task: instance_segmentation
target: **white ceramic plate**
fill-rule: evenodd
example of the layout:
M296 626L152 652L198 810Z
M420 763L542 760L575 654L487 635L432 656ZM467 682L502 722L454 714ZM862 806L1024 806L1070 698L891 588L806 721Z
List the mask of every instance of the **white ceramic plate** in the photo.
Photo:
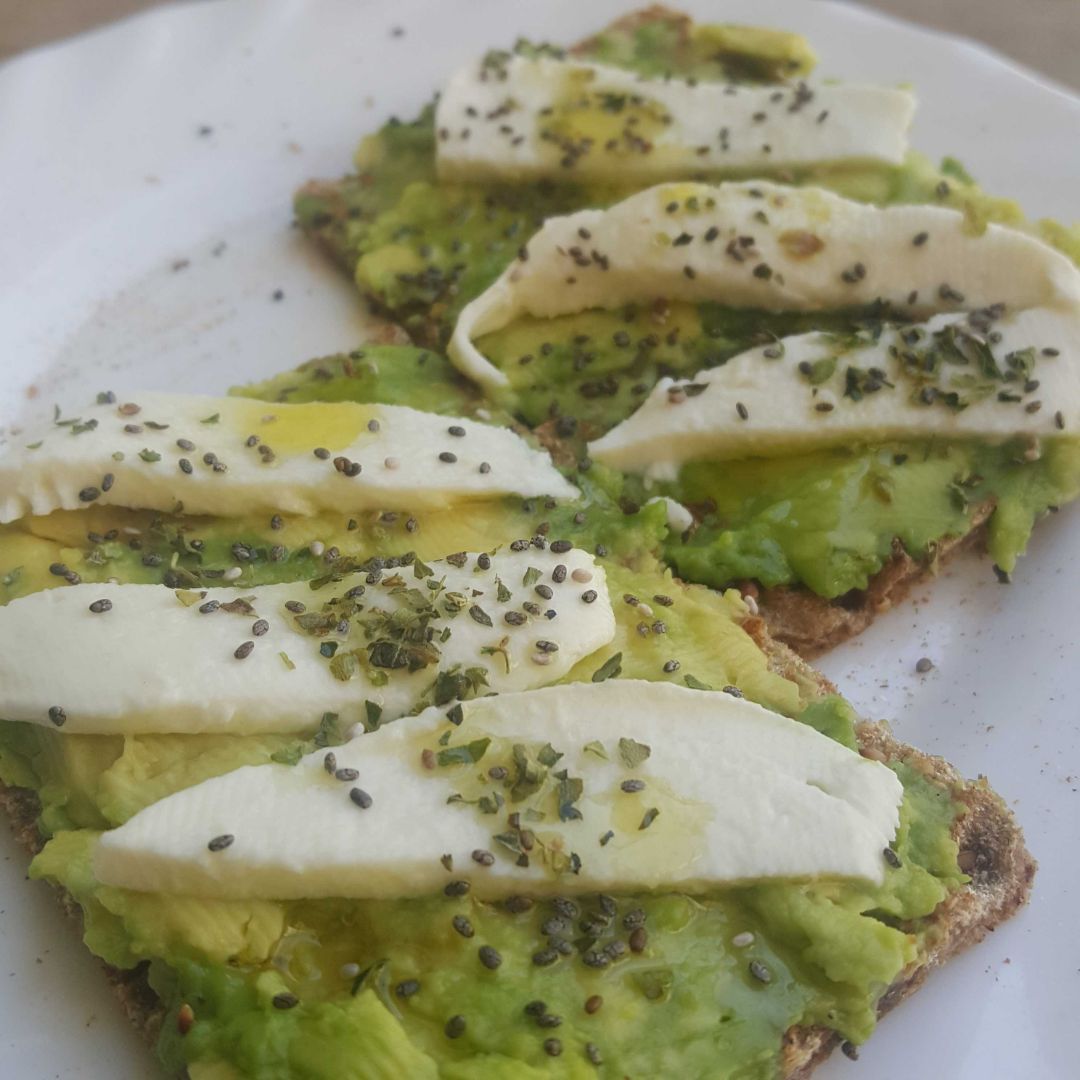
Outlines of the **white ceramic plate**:
M355 295L290 229L289 193L306 178L344 173L358 137L392 114L411 116L455 66L483 49L526 36L569 42L633 6L627 1L401 0L218 0L171 7L15 60L0 69L0 187L4 221L0 253L0 421L10 429L31 411L105 387L213 391L358 342L366 325ZM823 666L867 716L891 719L902 738L951 759L968 775L987 774L1018 812L1042 866L1031 907L974 951L951 964L885 1023L862 1053L861 1078L1076 1077L1073 1024L1080 983L1078 812L1080 808L1080 676L1075 658L1080 618L1079 515L1074 507L1045 522L1010 588L996 586L985 563L958 564L931 592L880 619L860 640L833 653ZM1080 206L1080 101L974 46L835 3L680 0L698 18L784 27L806 33L821 55L821 72L851 79L913 83L921 99L913 143L933 156L956 154L990 191L1018 197L1032 214L1074 219ZM0 843L0 1071L4 1076L131 1079L155 1075L149 1055L119 1013L96 966L42 884L24 883L25 857L5 835ZM840 1057L818 1075L839 1079L855 1068ZM926 654L938 665L926 677L914 674L915 660Z

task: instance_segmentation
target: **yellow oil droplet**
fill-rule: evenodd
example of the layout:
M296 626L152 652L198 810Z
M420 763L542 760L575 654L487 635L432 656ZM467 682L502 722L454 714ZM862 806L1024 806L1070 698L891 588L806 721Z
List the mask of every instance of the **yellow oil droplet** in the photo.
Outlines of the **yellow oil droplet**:
M255 435L279 456L312 452L317 446L335 452L347 448L363 436L373 439L385 432L378 406L349 403L313 403L289 405L254 401L236 402L228 411L229 426L244 438ZM368 424L372 419L380 419L380 431L369 433Z
M671 123L667 108L644 95L607 91L593 88L594 73L585 68L569 71L541 129L543 143L557 160L580 151L612 160L613 165L620 159L654 152L653 143Z

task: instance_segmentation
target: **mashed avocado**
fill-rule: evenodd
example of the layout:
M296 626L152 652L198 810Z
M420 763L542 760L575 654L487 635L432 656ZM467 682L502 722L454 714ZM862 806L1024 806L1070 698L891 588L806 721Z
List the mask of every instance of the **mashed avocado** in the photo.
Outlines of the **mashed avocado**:
M748 579L770 586L799 583L830 599L864 587L891 555L895 538L916 559L931 560L942 539L961 536L989 514L989 550L996 566L1009 573L1024 550L1036 518L1080 495L1080 442L1072 437L1046 442L1037 456L1019 442L1000 445L921 440L826 450L796 456L685 464L675 482L646 488L628 479L622 494L639 502L660 492L691 507L701 521L688 535L670 537L663 550L682 579L723 587ZM552 420L555 434L577 452L631 414L662 376L686 377L772 339L817 329L842 335L876 326L886 313L878 308L821 312L770 312L717 305L661 302L546 319L524 318L479 340L479 347L511 380L501 404L534 427Z
M166 1068L202 1080L232 1078L494 1078L693 1075L765 1080L775 1075L783 1033L793 1024L825 1024L857 1043L870 1035L880 995L922 948L927 916L962 881L950 832L960 809L945 792L900 763L894 766L905 788L901 830L881 889L845 882L775 883L726 889L709 896L590 896L571 902L481 904L466 896L404 901L238 902L140 894L99 885L89 859L97 835L165 795L245 764L284 762L344 738L330 713L318 729L298 736L76 736L0 720L0 780L38 792L47 844L31 873L63 884L83 907L87 946L119 968L149 961L149 979L168 1010L158 1049ZM222 521L101 508L28 519L0 528L0 603L73 580L152 582L176 589L205 588L239 566L241 585L311 579L342 558L357 563L413 551L426 559L528 536L565 536L605 561L618 624L616 639L568 675L665 679L717 689L731 687L854 748L853 711L842 701L778 676L741 624L748 614L741 597L675 581L657 558L662 549L681 568L678 544L666 536L665 512L617 475L580 463L581 504L510 500L449 512ZM441 341L461 304L488 284L544 215L612 201L622 192L554 185L502 188L439 187L434 181L430 109L414 124L391 124L362 147L357 178L298 197L297 217L334 249L362 285L424 341ZM557 387L554 376L576 364L571 339L515 380L514 411L535 425L553 416L573 459L588 426L609 427L671 363L691 367L762 332L787 332L800 323L773 319L765 329L755 313L695 310L675 313L688 329L669 360L650 355L626 368L615 351L601 362L628 390L587 397L576 379ZM582 54L645 72L769 82L804 73L814 62L802 39L777 32L691 26L675 15L623 26L596 37ZM320 361L241 392L272 401L380 401L500 422L504 420L431 351L377 346ZM964 182L934 194L942 175L917 160L899 170L824 170L796 178L879 201L972 197ZM933 492L951 469L980 470L985 486L958 483L970 505L992 489L1002 508L1039 471L1023 473L947 447L955 459L911 482ZM884 525L852 491L858 479L838 483L833 506L871 537L859 540L872 554ZM1050 462L1046 474L1007 517L1010 537L1057 490ZM733 531L719 500L692 541ZM735 530L747 537L770 510L764 493ZM687 469L679 483L709 500L714 479ZM782 465L773 487L748 475L734 493L781 491ZM479 945L495 947L502 962L492 969L477 962ZM818 466L827 484L844 472L830 461ZM1012 214L1006 204L986 203L988 216Z
M891 556L894 537L912 557L932 562L937 545L945 538L963 536L989 511L988 550L998 569L1008 574L1024 550L1037 517L1080 495L1080 439L1061 439L1044 444L1039 460L1025 461L1023 445L994 446L967 442L910 442L821 451L796 457L687 464L668 491L702 511L702 523L687 536L673 537L665 544L665 555L683 579L721 586L749 578L769 586L799 582L828 599L865 587Z
M672 1071L744 1078L773 1076L783 1032L793 1024L825 1023L857 1042L873 1030L876 1000L901 969L918 955L922 921L962 881L949 831L958 809L942 791L898 765L906 793L896 851L900 860L879 890L838 882L758 885L695 898L677 895L578 898L572 904L482 904L464 896L405 901L231 902L134 893L98 885L89 869L93 838L164 795L244 764L295 761L304 752L342 740L332 715L307 736L73 736L31 725L0 723L0 780L37 790L42 802L41 828L52 837L31 872L63 884L83 906L87 946L110 963L126 968L149 959L151 981L170 1011L159 1047L169 1070L194 1063L193 1077L391 1077L652 1076ZM729 686L853 746L853 712L840 700L779 677L740 624L747 614L742 598L675 581L652 554L665 536L664 510L654 505L628 515L616 504L619 480L599 469L581 475L585 502L569 506L507 504L490 510L484 531L508 536L542 527L603 552L618 623L617 638L568 675L665 679L718 689ZM18 537L26 546L20 592L65 582L43 562L58 550L81 572L148 581L180 568L203 576L235 557L236 522L170 520L92 509L9 526L0 552ZM317 523L248 523L242 534L256 556L243 562L246 582L318 574L326 561L299 549L277 562L266 555L280 537L310 536ZM324 544L367 556L386 539L329 519L318 523ZM91 557L102 545L81 535L89 523L109 532L140 527L151 546L134 549L118 540L104 568ZM478 527L447 522L439 536L443 555ZM477 960L480 944L495 948L503 962L492 971ZM171 550L178 558L147 567L143 556ZM185 1036L176 1027L182 1007L195 1021Z
M671 538L665 553L682 577L722 587L749 577L770 585L801 584L830 599L860 588L886 562L897 536L912 557L930 559L941 540L968 532L976 513L992 512L989 543L996 564L1007 573L1023 551L1035 517L1077 495L1077 446L1070 440L1032 462L1015 462L1016 449L912 444L898 448L878 445L799 460L738 463L722 471L692 464L666 493L698 505L702 525L690 538ZM438 184L432 107L411 123L392 121L362 143L356 159L358 173L334 185L309 185L296 198L299 224L327 245L365 293L424 344L443 345L461 308L493 281L547 216L609 205L631 193L627 188L549 181L515 184ZM766 340L812 329L843 331L886 312L775 313L658 301L653 305L613 312L594 311L550 320L522 319L476 344L511 380L498 408L558 439L566 452L580 458L584 441L596 437L633 412L662 375L687 376ZM678 15L652 21L621 23L590 40L576 55L656 76L671 71L706 79L768 83L805 75L815 59L797 35L716 26L695 26ZM957 160L946 157L938 168L915 152L901 165L832 163L778 172L770 178L799 185L815 184L873 204L931 203L959 208L976 231L993 221L1031 230L1075 260L1080 260L1080 229L1049 221L1028 223L1017 203L985 194ZM535 53L536 47L519 42L518 51Z
M62 882L84 907L87 946L121 968L150 959L152 983L170 1009L159 1049L168 1068L192 1062L229 1063L239 1076L315 1078L417 1076L476 1078L499 1076L655 1076L669 1072L726 1077L773 1077L782 1033L793 1024L826 1024L857 1043L873 1031L876 999L920 949L920 921L961 881L949 829L958 810L944 793L901 764L896 767L906 791L896 849L898 863L879 890L838 882L763 885L723 890L711 896L591 896L568 901L480 903L467 897L398 901L212 901L134 893L98 885L89 870L94 828L58 832L33 864L32 875ZM852 744L852 711L835 697L807 705L804 719ZM496 948L502 963L492 971L477 960L480 944ZM184 1005L195 1015L190 1031L181 1038L173 1021ZM249 759L220 760L222 772ZM10 746L11 725L3 725L0 740Z

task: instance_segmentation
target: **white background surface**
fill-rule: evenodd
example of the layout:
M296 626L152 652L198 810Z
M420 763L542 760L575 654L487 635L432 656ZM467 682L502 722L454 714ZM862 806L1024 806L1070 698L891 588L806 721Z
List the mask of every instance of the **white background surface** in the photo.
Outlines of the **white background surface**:
M0 69L0 421L10 429L27 411L80 401L97 388L211 391L359 342L365 323L354 293L290 228L289 193L307 177L342 174L358 137L392 114L411 117L457 63L520 34L569 42L632 6L612 0L581 2L286 0L228 0L165 9L81 39L21 57ZM822 1078L949 1078L1075 1077L1075 1007L1080 998L1080 859L1080 667L1077 663L1080 515L1075 506L1044 522L1010 589L996 586L987 565L965 560L931 591L888 615L821 665L867 716L889 719L905 740L948 757L969 775L987 774L1020 816L1041 867L1032 906L977 949L951 964L883 1024L855 1066L840 1057L821 1070ZM821 55L821 74L915 85L921 101L913 143L931 155L957 155L990 191L1017 196L1032 214L1076 219L1080 205L1080 103L973 47L837 4L751 0L681 0L696 17L780 26L805 33ZM147 1053L117 1010L93 961L42 885L24 883L25 857L4 834L0 852L0 1076L131 1080L155 1075ZM924 654L937 663L934 672L918 677L913 663Z

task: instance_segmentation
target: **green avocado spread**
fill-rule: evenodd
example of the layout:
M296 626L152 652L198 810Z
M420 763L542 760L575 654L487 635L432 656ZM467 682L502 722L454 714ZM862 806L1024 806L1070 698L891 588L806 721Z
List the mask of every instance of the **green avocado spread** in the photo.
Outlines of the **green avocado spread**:
M994 562L1004 574L1012 571L1037 518L1080 494L1080 439L1063 436L1034 449L1019 439L999 445L921 440L859 446L759 459L689 462L674 482L646 486L627 477L622 496L639 502L658 494L674 497L693 511L697 520L690 532L669 538L664 553L681 578L720 587L751 579L767 586L800 584L829 599L863 589L890 557L896 540L912 558L932 562L943 540L962 536L988 516L988 546ZM698 371L721 366L737 353L781 337L817 330L843 337L871 331L897 316L874 308L816 312L771 312L703 304L661 302L546 319L523 318L478 340L478 347L510 380L500 404L532 426L547 425L560 440L577 451L631 415L661 376L688 377Z
M896 539L914 559L932 563L942 544L989 516L990 550L1002 575L1012 571L1037 517L1077 496L1078 444L1069 438L1033 461L1027 447L937 446L918 441L901 447L873 445L797 459L727 463L722 471L697 462L684 468L678 483L645 492L628 479L624 496L629 502L664 493L690 505L698 522L690 535L671 537L664 554L684 578L721 587L752 578L766 585L801 585L830 600L862 589L891 556ZM631 193L625 187L569 182L446 184L435 179L434 108L429 107L413 122L393 121L363 141L356 158L357 173L335 184L311 184L296 196L298 223L328 247L365 293L421 343L443 345L461 308L491 284L545 218L587 207L605 207ZM803 313L738 310L717 304L683 305L657 298L656 304L542 320L524 318L477 341L478 347L511 381L497 403L500 409L556 441L562 454L581 458L585 444L631 414L663 376L689 376L762 342L815 329L843 333L893 313L871 310ZM574 55L653 75L676 71L686 77L760 84L795 78L811 70L815 59L800 37L776 32L691 24L681 16L667 14L656 21L618 24L576 49ZM877 205L928 203L959 208L976 231L992 221L1032 230L1075 260L1080 260L1080 231L1049 221L1027 223L1017 203L983 193L959 162L947 157L937 169L915 152L901 165L833 163L776 172L770 179L816 185ZM537 48L520 42L515 49L528 55ZM732 177L704 172L694 179Z
M919 957L930 913L963 880L951 831L960 808L948 794L898 762L895 766L905 789L901 829L881 888L836 881L766 884L719 890L713 895L588 896L556 901L482 903L465 896L399 901L218 901L128 892L96 883L89 864L94 838L163 796L245 764L294 762L304 753L343 740L334 716L326 713L297 736L165 735L79 736L25 724L0 722L0 779L38 792L46 844L30 872L64 885L84 908L86 944L118 968L149 962L149 979L168 1009L158 1049L165 1068L207 1080L235 1077L470 1077L703 1075L746 1078L775 1076L783 1033L793 1025L823 1024L858 1043L872 1032L878 998L901 970ZM25 519L0 532L3 601L69 581L116 579L191 589L218 583L226 566L242 565L241 585L310 578L326 572L328 551L357 565L413 551L428 559L460 549L490 548L517 536L565 536L603 558L616 611L617 637L572 670L567 680L621 677L664 679L703 689L733 688L854 748L854 714L842 700L776 674L743 625L749 614L740 596L678 581L657 559L668 533L662 505L626 509L622 478L596 467L575 476L584 496L578 504L512 500L459 513L223 521L100 508ZM473 408L470 394L436 357L419 364L419 350L382 346L310 365L247 391L271 400L409 400L440 385L449 412ZM493 946L503 960L495 971L478 962L479 946ZM309 548L316 538L325 545L319 558Z
M767 584L801 582L827 597L863 587L898 538L911 552L927 555L993 505L989 542L997 564L1008 570L1038 513L1075 495L1078 447L1063 440L1032 462L1012 448L920 443L856 448L789 459L687 465L669 487L655 491L583 460L584 443L628 415L659 378L718 364L760 338L812 328L846 329L867 312L808 316L677 305L511 326L481 344L512 379L506 399L486 401L437 352L461 306L489 284L546 215L617 200L627 192L569 183L471 187L435 183L431 108L413 123L391 123L360 147L357 175L335 185L311 185L296 198L297 217L423 347L375 345L312 363L239 392L265 401L378 401L540 430L583 493L579 503L512 499L455 510L221 520L95 507L0 526L0 603L75 581L147 582L182 591L222 584L227 570L240 566L239 586L309 580L339 569L378 568L410 552L422 559L495 548L516 538L558 536L595 553L605 566L618 624L614 641L579 663L566 679L641 678L745 695L855 749L855 715L843 700L774 670L752 636L754 621L738 591L712 590L749 577ZM144 964L166 1011L158 1051L167 1071L200 1080L599 1077L701 1076L769 1080L779 1071L784 1033L794 1025L824 1025L857 1044L873 1031L879 998L902 971L924 955L937 905L964 883L952 834L963 806L904 762L891 763L905 789L900 824L880 888L847 881L774 882L721 889L709 895L617 895L482 903L466 895L395 901L218 901L131 892L98 884L90 868L94 840L153 801L244 764L288 763L346 737L330 712L293 736L177 735L90 736L0 720L0 781L37 792L46 844L30 873L65 886L83 908L86 945L117 968ZM643 72L764 83L800 76L814 64L803 39L787 33L692 25L677 15L623 23L591 40L578 54ZM979 220L1021 221L1015 205L983 196L954 163L937 170L915 156L901 168L824 166L779 179L820 184L873 202L937 201L959 206ZM698 524L687 535L671 535L655 494L670 494L693 506ZM1049 239L1067 249L1073 234L1046 226ZM480 946L497 949L501 964L480 963Z

